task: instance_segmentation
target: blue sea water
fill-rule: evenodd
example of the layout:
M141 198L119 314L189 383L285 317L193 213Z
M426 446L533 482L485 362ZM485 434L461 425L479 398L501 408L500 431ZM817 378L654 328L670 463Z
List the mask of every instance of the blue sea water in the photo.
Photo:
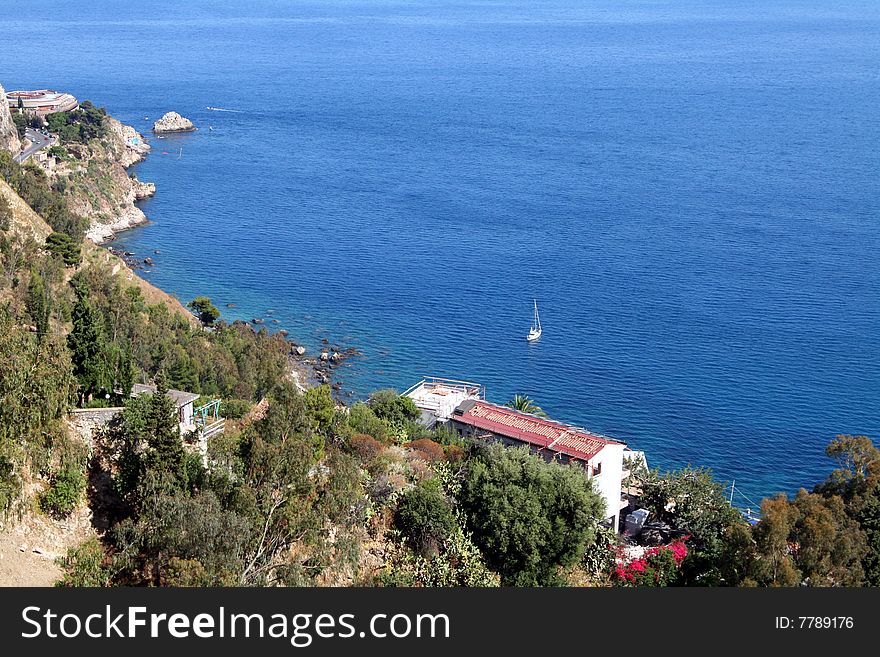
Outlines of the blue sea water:
M874 0L437 0L104 2L88 5L51 0L3 0L0 81L6 88L58 88L95 101L143 132L165 111L178 110L201 128L194 134L150 140L155 150L136 174L157 184L158 194L142 207L154 224L122 234L118 245L157 261L147 278L186 301L201 293L212 297L228 319L272 316L315 351L323 338L362 349L366 356L341 372L345 386L359 396L381 385L404 389L425 373L482 381L494 401L529 393L551 415L627 441L657 466L707 465L751 498L815 484L831 469L822 447L837 433L865 433L880 440L880 37L880 5ZM535 297L540 303L545 334L538 344L525 343Z

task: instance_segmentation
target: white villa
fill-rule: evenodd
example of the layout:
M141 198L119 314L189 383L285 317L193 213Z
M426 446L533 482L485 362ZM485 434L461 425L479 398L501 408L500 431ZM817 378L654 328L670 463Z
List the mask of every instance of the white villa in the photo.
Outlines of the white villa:
M644 460L644 453L630 451L623 442L583 429L485 401L485 387L474 383L433 377L424 379L405 392L422 413L422 421L426 426L433 427L440 423L448 423L461 436L511 446L524 446L549 462L570 463L583 468L593 483L594 489L606 502L606 520L616 531L619 527L620 511L629 504L623 493L623 483L631 473L624 466L624 458Z

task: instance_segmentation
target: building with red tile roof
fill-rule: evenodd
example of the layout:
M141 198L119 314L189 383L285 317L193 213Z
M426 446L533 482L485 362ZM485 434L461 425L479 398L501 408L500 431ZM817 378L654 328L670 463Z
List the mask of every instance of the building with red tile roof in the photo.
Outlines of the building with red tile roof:
M449 419L450 425L462 436L512 447L524 447L549 462L575 465L583 468L593 483L594 489L606 502L606 521L617 531L620 511L628 503L622 499L622 481L628 474L623 465L625 446L623 442L573 426L488 402L482 399L472 398L460 403Z

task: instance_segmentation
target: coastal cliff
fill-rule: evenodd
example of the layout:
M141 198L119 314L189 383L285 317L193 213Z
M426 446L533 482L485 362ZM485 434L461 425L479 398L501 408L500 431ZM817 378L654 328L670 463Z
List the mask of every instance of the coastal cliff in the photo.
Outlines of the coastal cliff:
M188 119L175 112L168 112L155 122L153 127L153 131L158 134L167 133L172 133L191 132L196 130L194 124Z
M133 127L125 125L106 114L103 118L103 135L84 143L64 142L52 152L56 154L46 167L48 174L56 187L62 190L68 198L71 209L89 220L90 226L85 237L96 243L107 241L117 232L145 223L147 219L143 212L136 206L136 202L155 194L155 185L138 180L136 176L130 174L125 170L143 159L151 148Z
M17 154L21 148L21 143L9 109L4 88L0 84L0 148L7 150L13 154Z

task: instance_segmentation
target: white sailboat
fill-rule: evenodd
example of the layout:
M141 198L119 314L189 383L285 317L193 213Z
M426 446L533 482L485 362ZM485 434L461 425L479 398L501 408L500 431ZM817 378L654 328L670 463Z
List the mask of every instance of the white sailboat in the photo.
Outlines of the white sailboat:
M532 326L527 336L527 341L531 342L536 341L542 336L542 329L536 301L535 299L534 304L534 317Z

